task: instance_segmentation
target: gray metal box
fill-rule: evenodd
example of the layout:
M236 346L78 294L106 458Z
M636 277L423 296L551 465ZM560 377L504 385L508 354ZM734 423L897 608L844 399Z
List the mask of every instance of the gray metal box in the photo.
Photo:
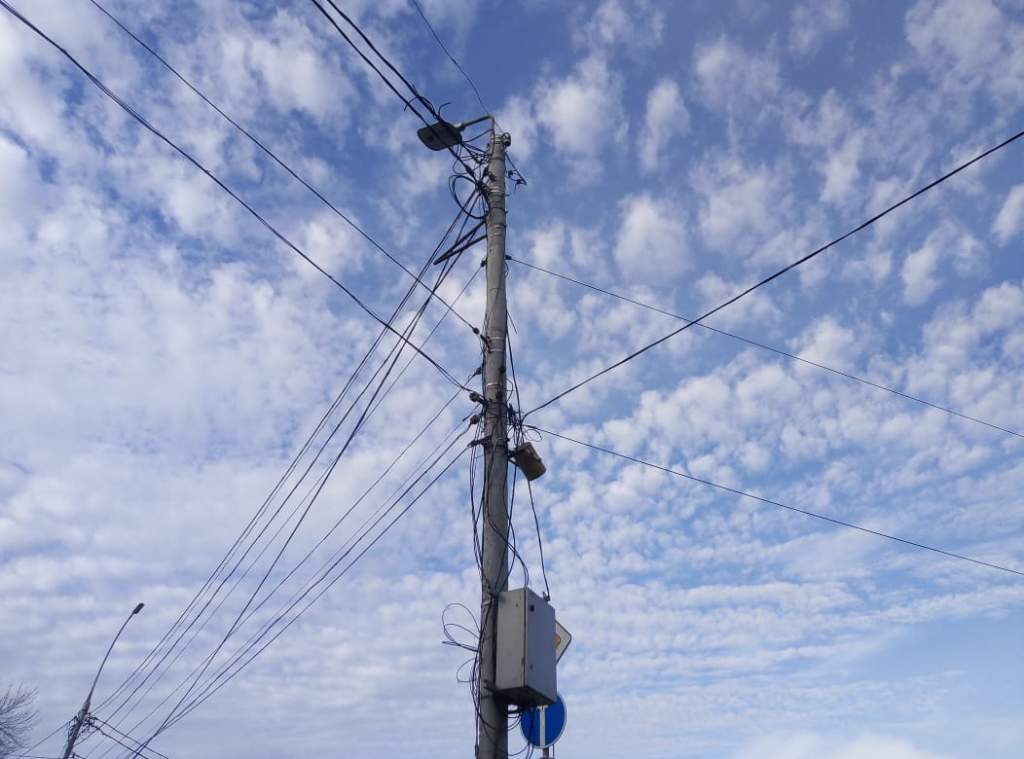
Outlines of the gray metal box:
M556 701L555 610L551 605L527 587L500 593L497 606L496 669L495 689L511 703L521 707L548 706Z

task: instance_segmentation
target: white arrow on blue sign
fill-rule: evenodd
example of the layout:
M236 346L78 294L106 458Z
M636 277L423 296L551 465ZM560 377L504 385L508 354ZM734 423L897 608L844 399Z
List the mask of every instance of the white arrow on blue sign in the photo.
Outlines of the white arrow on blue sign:
M565 703L561 696L557 695L556 702L548 706L535 708L523 713L520 720L520 727L527 742L538 748L545 748L555 743L564 731L567 719L567 711Z

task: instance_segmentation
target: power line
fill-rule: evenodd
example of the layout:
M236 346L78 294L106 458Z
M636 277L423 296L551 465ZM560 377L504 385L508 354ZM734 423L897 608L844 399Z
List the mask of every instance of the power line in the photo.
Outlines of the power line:
M220 675L207 685L207 689L183 709L167 726L171 726L207 700L256 658L293 624L325 593L337 582L434 486L469 449L465 448L449 461L391 521L386 524L373 538L341 571L327 582L327 573L311 586L281 615L275 619L274 624L278 621L321 582L326 582L301 610L245 661L238 665L235 670L217 685L213 685L227 670L222 671ZM333 571L370 531L379 524L412 489L415 484L432 469L448 449L445 449L420 477L370 526L348 551L338 558L328 571ZM154 735L149 738L146 743L153 739ZM262 638L264 633L256 639Z
M150 747L143 747L141 743L135 738L119 730L115 727L107 722L98 718L93 715L91 718L92 726L105 736L114 740L137 755L144 756L143 754L138 754L138 750L144 750L163 759L171 759L166 755ZM96 723L103 725L124 739L133 742L142 748L136 749L121 743L111 736L107 735Z
M285 549L291 541L323 489L328 479L347 449L356 434L361 428L364 422L376 409L379 405L375 406L374 401L387 381L389 376L395 367L405 347L405 343L398 342L392 349L391 353L377 371L360 393L341 421L339 421L325 443L321 446L316 456L296 483L286 495L284 500L267 523L260 532L256 539L246 551L242 558L235 566L232 572L238 567L248 553L256 544L270 525L293 495L309 473L313 465L323 452L326 447L348 415L354 409L354 404L359 402L363 395L370 387L370 383L374 382L381 369L390 362L387 371L378 383L377 388L368 402L359 420L357 421L344 444L329 466L314 485L309 495L298 503L284 523L280 525L275 533L246 570L236 581L234 586L221 601L213 613L217 611L227 598L231 594L262 556L264 552L268 549L284 527L305 503L305 508L302 513L285 542L278 552L274 561L264 574L258 587L250 595L245 607L239 613L231 627L224 636L217 648L206 660L201 666L186 678L186 682L195 675L195 680L179 701L175 708L181 705L188 696L191 691L198 683L206 669L212 662L221 648L233 634L236 628L247 620L252 616L252 612L246 616L246 611L253 602L283 553ZM312 553L311 551L299 564L295 566L285 579L266 595L262 601L255 607L253 611L262 607L287 579L291 577ZM406 334L411 336L424 312L426 306L430 301L429 296L418 311L416 317L405 329ZM435 290L442 283L451 269L450 265L444 269L439 276L434 288ZM139 685L122 704L121 709L142 684ZM457 391L448 402L445 407L452 402L460 391ZM193 637L186 645L186 648L200 631L197 630ZM436 416L428 424L428 426L441 414L440 410ZM221 588L230 576L229 574L221 583ZM433 330L429 336L423 341L423 345L433 334ZM441 315L441 321L446 317L448 312ZM341 520L339 521L332 530L336 529ZM164 656L164 660L170 652L170 649ZM164 703L167 699L166 697L157 708ZM213 599L212 597L207 603L207 607ZM200 630L205 626L206 622L200 626ZM180 657L180 653L175 657L175 661ZM425 266L429 265L429 260ZM207 623L212 616L207 619ZM411 294L412 288L409 289ZM181 636L178 637L180 642Z
M472 89L475 95L477 102L485 113L490 113L489 107L485 104L479 89L471 77L462 66L454 57L438 34L426 15L419 1L417 0L412 0L412 3L417 13L428 29L438 45L447 57L460 73Z
M415 505L464 453L466 449L458 454L420 490L397 516L393 519L343 568L331 579L330 574L348 557L382 520L396 508L401 502L436 465L465 433L454 438L406 488L412 475L398 488L401 492L393 495L387 508L382 507L367 519L360 528L362 532L345 550L340 549L318 571L319 579L306 581L305 590L296 593L274 619L262 626L231 658L214 677L208 680L190 702L177 714L171 713L162 725L144 741L133 739L143 747L171 727L209 698L243 670L293 624L337 582ZM327 583L291 619L257 650L256 645L305 598L322 583ZM154 713L155 709L131 729L136 730ZM191 677L191 673L174 691L179 690ZM251 651L256 651L244 661Z
M280 241L339 288L362 310L379 324L403 340L403 336L379 316L351 290L314 260L288 238L192 155L165 135L108 87L68 51L28 19L5 0L0 0L0 5L64 56L94 85L135 120L203 173L247 211ZM411 346L450 382L458 387L463 387L444 366L415 346Z
M236 541L235 545L230 549L228 554L221 562L217 569L197 595L189 605L189 609L201 595L206 586L213 580L220 568L229 558L234 549L246 535L249 529L253 526L276 493L283 484L285 480L297 464L298 460L309 446L318 433L324 426L328 418L338 406L350 386L361 368L386 333L382 330L377 339L371 347L366 355L360 363L342 391L335 400L331 407L321 420L316 429L307 440L302 449L290 465L288 470L268 497L264 504L251 521L249 525L243 533ZM111 718L123 709L145 683L159 668L188 631L199 620L203 613L209 605L216 597L225 584L239 567L241 563L256 544L284 506L284 503L281 505L263 528L242 557L222 580L213 594L196 616L188 625L178 638L164 654L153 670L146 677L142 682L138 684L130 694L122 701L120 706L110 715ZM281 525L267 544L260 552L250 565L235 582L234 585L221 600L209 617L201 623L192 636L178 652L168 667L172 666L180 657L184 651L194 640L198 634L207 624L217 612L228 598L236 589L255 564L262 556L279 534L284 525ZM377 376L393 355L392 367L404 348L404 343L398 342L391 350L389 355L369 380L366 387L361 392L354 403L357 403L371 383L375 380ZM444 243L444 241L455 227L459 219L464 215L460 212L451 223L445 235L432 252L427 257L423 264L420 274L423 275L430 266L434 256ZM185 616L188 612L187 608L179 618L153 651L152 651L127 680L118 689L119 692L145 665L148 660L155 654L159 647L169 636L177 625ZM383 402L385 397L409 368L414 357L410 357L409 361L398 375L394 379L386 392L379 397L375 406L372 399L366 406L370 409L369 414L373 414L376 409ZM278 590L288 578L290 578L303 562L301 562L291 570L285 580L280 583L246 616L246 621L251 617L254 611L262 607L269 599L272 594ZM412 321L405 329L406 335L411 336L423 314L426 307L430 300L429 296L420 307L415 317ZM449 264L445 266L439 274L437 280L431 289L433 295L444 281L454 265L456 261L452 260ZM393 322L415 290L415 285L410 285L405 295L392 314L390 321ZM450 311L446 311L440 315L439 319L425 339L421 342L420 347L424 348L445 319ZM314 458L313 464L318 459L323 452L326 446L337 432L341 422L339 422L321 447ZM151 712L132 728L133 731L144 722L161 706L169 699L173 693L167 697ZM459 301L474 278L475 274L469 279L460 291L453 304ZM143 695L144 698L148 693L169 670L165 668L164 672L159 674ZM330 470L320 477L321 482L313 488L322 488L323 484L326 480L337 461L336 459ZM286 521L290 521L297 511L302 505L301 501L292 512ZM308 474L312 463L300 477L300 483ZM294 486L285 498L285 503L290 499L295 490ZM452 402L461 390L451 397L446 407ZM125 716L135 709L135 705L127 711ZM381 381L381 386L387 379L386 375ZM104 705L111 700L113 696L104 701ZM345 414L342 421L352 409L350 408ZM441 412L440 410L431 422L434 421ZM336 524L332 531L340 524L340 520ZM176 692L180 689L181 685L173 691ZM313 493L313 499L314 501L317 493ZM421 433L427 431L424 429ZM390 373L391 369L387 371Z
M433 123L427 120L415 106L414 102L420 103L438 123L443 120L440 114L428 100L415 87L387 57L383 55L360 27L331 0L326 0L330 5L363 40L383 63L395 74L412 95L411 99L404 96L391 81L354 42L318 0L310 0L349 45L399 99L407 110L411 112L428 127L433 127ZM446 150L472 175L473 170L450 144ZM442 135L436 135L442 143L445 142Z
M412 0L413 6L436 42L445 55L461 74L473 91L477 101L484 113L489 114L494 118L499 131L504 131L494 115L484 101L480 91L473 79L450 51L435 29L418 0ZM506 152L506 157L515 174L526 184L526 180L522 173L517 167L511 157Z
M528 412L525 417L550 405L604 375L623 365L736 302L755 291L835 246L848 238L872 225L892 212L990 155L1007 146L1024 136L1024 131L1020 131L1009 138L985 151L936 179L845 233L786 266L711 309L696 319L640 348L621 359L569 387Z
M133 32L97 0L88 0L101 12L152 56L181 82L290 175L323 203L329 209L343 220L377 250L389 259L423 288L430 289L428 285L347 215L261 141L219 107L154 49ZM472 330L476 331L475 327L455 310L456 317ZM435 293L435 298L453 311L452 306Z
M221 569L229 561L235 550L254 527L304 455L352 386L362 368L377 348L387 331L382 329L348 379L343 388L294 458L285 472L220 563L172 626L134 671L98 708L102 708L117 696L157 653L160 647L174 632L208 587L212 585ZM197 622L266 531L294 492L294 486L280 506L241 557L222 579L212 595L167 650L149 673L127 696L110 716L111 718L123 709L167 659L182 639ZM398 342L392 348L388 356L377 369L364 388L316 453L313 460L299 478L300 484L337 432L341 424L396 351L404 347L404 343ZM212 618L249 572L253 565L249 566L236 581L234 585L218 604L211 616L204 620L168 666L172 666ZM459 221L461 213L456 215L442 239L426 258L421 268L420 277L429 269L434 256ZM393 323L408 301L415 289L414 283L407 290L389 319L389 323ZM410 337L430 300L429 296L420 308L416 317L404 330ZM449 311L445 311L432 331L419 346L423 348L446 317ZM435 292L451 269L445 266L431 292ZM166 673L166 668L146 690L145 696ZM254 561L258 561L269 546L269 541ZM412 356L401 373L406 372L412 360ZM391 388L402 375L392 382ZM383 395L377 405L383 402ZM280 528L272 540L280 533ZM134 711L134 706L128 712Z
M583 441L546 429L530 425L532 429L575 444L645 466L716 489L834 524L931 552L977 565L1024 577L1024 571L992 563L879 531L859 525L796 507L682 472L607 448Z
M334 470L374 409L374 402L397 364L406 345L413 345L409 340L402 343L396 343L397 350L387 369L339 451L322 477L320 482L316 484L307 504L271 563L265 571L256 588L250 595L244 606L215 650L213 656L203 668L172 710L171 714L183 703L198 683L206 669L240 624L245 613L254 601L280 560L306 518ZM431 298L430 295L406 331L410 337ZM435 289L440 285L449 268L439 276ZM289 493L289 497L294 493L300 483L296 484ZM369 382L361 393L359 397L369 388Z
M149 759L149 754L144 752L149 752L165 759L169 759L166 755L148 748L135 739L128 736L127 738L140 746L140 748L136 748L126 743L121 739L104 731L102 728L95 724L91 726L99 733L116 744L128 750L130 756L141 757L145 759Z
M918 403L943 412L1023 439L1024 434L947 407L932 402L896 389L803 357L729 331L714 327L704 323L658 307L525 261L511 256L505 256L509 260L529 268L575 284L643 308L695 325L712 332L817 368Z

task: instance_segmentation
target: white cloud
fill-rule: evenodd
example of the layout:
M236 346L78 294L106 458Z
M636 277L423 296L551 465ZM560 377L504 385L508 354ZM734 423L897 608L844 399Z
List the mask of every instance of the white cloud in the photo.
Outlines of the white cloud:
M749 164L734 154L722 157L714 157L694 169L691 183L701 199L698 219L700 230L706 244L713 248L742 259L764 256L774 259L774 253L766 253L772 237L789 227L789 235L800 234L796 224L789 225L791 189L788 185L789 176L784 166ZM783 257L792 258L792 248L787 245Z
M657 4L646 0L603 0L595 11L586 10L586 19L578 32L573 32L576 44L590 50L599 47L625 46L629 50L636 51L656 46L661 42L664 25L664 12Z
M939 258L939 252L934 245L928 244L906 256L901 271L901 277L904 285L903 298L909 305L921 305L934 293L940 283L936 274Z
M774 759L940 759L940 755L917 747L907 740L882 736L866 736L850 740L845 740L805 733L787 736L759 739L750 746L735 754L735 759L761 759L768 756Z
M638 139L638 151L641 165L646 171L653 172L666 157L665 153L673 139L684 135L689 131L690 123L689 113L685 105L677 83L670 79L661 79L648 94L644 125Z
M691 264L686 226L681 211L669 203L646 194L629 197L622 202L622 212L614 252L615 258L621 270L633 280L647 281L652 284L670 284L673 277L689 268Z
M906 13L906 37L917 54L919 64L927 69L937 86L962 93L985 89L1000 105L1007 106L1020 103L1020 82L1024 74L1024 26L1018 18L1003 12L992 0L920 0Z
M949 261L960 275L964 276L984 270L987 261L986 250L971 234L953 222L944 219L927 237L924 244L905 258L901 271L904 288L904 299L908 304L919 305L928 300L941 283L939 272L942 261Z
M993 231L1000 243L1004 245L1020 233L1024 226L1024 183L1011 188L993 224Z
M849 368L853 363L865 342L863 335L858 336L851 330L843 326L832 317L825 317L809 327L798 342L796 353L804 358L834 367Z
M760 107L779 93L782 83L778 65L771 57L759 55L742 47L730 38L722 36L713 42L697 47L694 54L694 67L703 102L713 110L726 113L732 117L763 118L765 113L758 113Z
M534 150L538 125L537 118L532 104L529 99L521 96L513 96L498 110L497 119L502 128L506 130L512 137L511 150L517 155L527 158L531 156Z
M534 96L534 114L556 149L570 162L570 169L576 176L593 177L601 172L602 164L599 157L604 149L621 143L627 132L627 122L621 99L621 81L610 68L608 62L599 56L589 56L580 62L572 73L563 79L548 78L539 85Z
M849 23L849 5L847 0L821 0L817 2L804 2L794 7L790 14L789 49L798 56L807 56L816 53L826 38L846 28Z

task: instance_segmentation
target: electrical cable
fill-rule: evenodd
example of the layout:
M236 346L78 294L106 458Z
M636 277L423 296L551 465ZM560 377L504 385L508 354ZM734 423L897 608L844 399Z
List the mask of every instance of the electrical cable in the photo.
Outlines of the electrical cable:
M52 45L75 65L90 81L141 124L201 170L245 208L274 234L308 262L330 279L378 322L401 338L400 334L373 313L350 291L289 241L263 218L251 207L187 153L157 130L130 106L122 100L63 48L5 1L3 3L4 8ZM421 354L452 381L451 375L428 356Z
M273 591L265 596L258 605L251 609L244 621L248 621L287 581L299 569L381 481L433 424L457 396L457 393L443 405L405 448L336 522L320 542L306 554L278 584ZM170 693L145 716L130 729L134 731L147 721L205 665L212 660L212 653L198 666ZM385 501L385 506L389 500L393 500L415 475L416 471L424 464L425 460L417 464L405 480ZM347 542L312 575L320 575L347 546ZM365 520L355 532L359 533L382 510L383 506ZM246 648L262 634L257 632L243 645L241 650ZM453 433L458 431L461 423L450 432L445 434L442 442L449 439ZM294 601L302 589L300 588L286 604Z
M801 514L840 526L969 563L1023 577L1024 571L989 562L876 530L821 514L796 507L682 472L607 448L583 441L550 430L530 425L537 431L581 446L651 468L713 488L789 511Z
M97 718L93 715L90 720L91 726L102 734L107 735L98 726L96 722L106 727L123 739L131 741L141 746L140 742L132 736L122 732L112 725L102 720ZM150 754L153 754L162 759L170 759L168 756L152 748L148 747L144 749ZM120 744L131 751L136 752L143 749L137 749ZM112 738L108 734L107 738Z
M970 415L853 374L800 356L770 345L689 318L684 316L577 279L507 255L508 260L529 268L575 284L637 306L681 321L688 322L709 331L811 366L943 412L1017 437L1024 438L1024 434Z
M268 599L269 601L269 593L268 595L264 600L260 602L260 606L262 606ZM318 492L314 493L313 492L313 497L315 500L316 495L318 495ZM292 573L294 573L295 570L294 569ZM444 314L442 317L443 320L444 316ZM300 566L301 564L303 562L300 562ZM321 485L322 487L322 482ZM321 486L316 486L319 487ZM179 689L174 689L177 690ZM454 397L453 398L454 400ZM308 559L308 556L307 557ZM297 567L296 568L297 570ZM166 702L166 699L165 700ZM147 717L148 719L148 716Z
M219 592L222 587L227 580L229 580L232 573L235 572L240 565L241 561L244 561L245 555L244 553L240 560L231 571L221 582L221 583L215 591L211 599L207 601L206 605L200 611L198 616L189 623L189 626L185 629L172 646L171 649L168 650L157 664L157 669L166 659L175 645L180 642L183 635L187 634L188 629L192 627L202 614ZM438 250L440 250L444 243L444 241L451 233L454 228L459 220L460 216L458 213L449 226L447 231L441 241L439 241L436 247L426 259L423 264L421 271L421 277L430 266L431 262L433 258L436 254ZM386 333L386 331L382 330L378 337L360 363L353 375L346 384L346 389L350 386L358 372L361 367L369 357L380 341ZM394 320L400 312L404 305L412 294L415 289L415 285L410 285L410 286L405 295L392 314L389 323L393 323ZM203 622L185 645L185 648L187 648L195 638L198 634L212 618L214 614L218 611L223 604L227 597L226 595L217 606L213 613ZM130 699L137 693L140 687L142 687L149 678L156 670L155 668L150 674L146 676L142 683L139 684L132 692L121 704L111 717L112 717L125 706ZM344 395L345 391L344 389L340 395L335 401L328 413L318 426L318 430L322 427L326 420L326 416L329 416L333 409L337 407L340 402L341 398ZM335 427L335 429L328 438L326 442L321 447L320 451L317 453L313 463L317 460L322 453L327 444L332 439L334 434L338 431L340 424ZM434 330L432 330L430 335L424 340L420 347L424 347L439 325L446 317L449 312L447 310L442 316L437 325L436 323ZM244 577L251 569L255 562L251 565L236 582L232 589L227 593L228 597L237 588L239 584ZM168 670L164 669L166 670L158 676L150 685L146 691L147 695L157 683L164 675ZM446 275L448 270L444 270L438 280L435 284L434 291L438 288L443 281ZM173 666L173 663L176 662L181 655L185 650L180 648L177 654L168 667ZM396 349L400 348L404 348L404 344L400 343L396 343L396 344L392 349L392 355ZM374 379L386 363L387 358L384 365L383 363L374 374L374 377L370 381ZM306 471L305 471L300 479L300 481L305 478L309 471L310 467L307 467ZM412 331L415 327L415 322L408 328L408 332L411 336ZM269 521L268 523L257 537L257 541L269 525L270 523ZM268 543L260 553L257 559L263 554L270 544ZM422 309L425 308L430 299L428 298L427 300L421 308L420 317L422 314ZM280 506L275 513L271 518L272 521L280 511ZM463 288L462 292L460 292L460 298L465 289L469 285L468 281L467 283ZM246 549L246 555L256 543L252 543L254 544L248 549ZM409 364L406 364L406 366L403 370L403 374L409 367ZM304 450L311 441L312 440L307 440L307 446L304 446ZM135 707L132 707L129 711L129 713L134 710ZM463 221L463 227L467 220L465 218ZM291 492L287 498L286 496L286 503L288 498L290 498ZM274 533L279 534L281 527L278 528L278 533ZM383 402L383 398L380 398L380 402ZM293 461L293 466L297 462ZM291 471L292 467L289 467L289 471ZM314 431L314 436L315 438L316 431ZM277 483L280 487L281 482ZM294 515L295 511L293 510L292 514ZM278 488L275 488L275 493ZM410 357L410 364L412 360ZM272 492L271 497L274 496ZM395 385L392 383L392 387ZM360 393L360 397L363 395ZM181 618L179 616L179 621ZM167 637L165 633L165 638ZM379 402L377 405L379 406ZM224 563L222 560L222 564ZM365 393L365 387L364 390Z
M55 736L62 731L66 730L71 724L73 720L66 720L66 721L53 730L41 739L24 750L30 752L38 749L41 745Z
M418 0L412 0L413 6L436 42L450 62L454 65L472 89L476 99L484 113L492 115L499 130L504 131L484 101L478 87L462 65L456 60L435 29ZM510 157L506 154L508 162L514 173L522 179L522 183L526 184L525 178ZM463 142L471 142L474 137Z
M195 623L213 600L217 596L224 585L230 578L232 574L236 571L245 557L255 544L255 541L245 552L235 566L221 582L215 591L213 596L207 602L196 617L181 634L172 646L164 655L157 664L157 669L166 660L174 646L181 641L182 638ZM179 650L179 651L168 667L172 666L191 643L199 633L213 617L220 608L231 593L237 588L239 584L255 563L263 554L270 544L269 541L268 543L250 566L236 582L230 591L224 597L211 614L199 627L193 635L191 639L185 644L185 648ZM377 339L371 346L371 347L350 378L342 392L338 397L332 407L321 421L321 425L318 425L318 430L322 427L327 418L333 410L339 404L340 400L352 383L357 375L360 369L372 353L383 337L386 333L386 331L382 330ZM341 421L337 424L312 461L300 478L299 483L296 483L296 487L308 474L311 468L316 462L340 427L341 424L347 416L354 406L346 412ZM428 257L426 259L421 270L421 276L430 265L431 260L444 243L444 241L454 228L459 219L459 215L456 215L449 227L445 235ZM394 319L397 317L404 305L412 294L416 286L411 284L405 295L393 312L391 317L388 323L393 323ZM132 692L110 716L112 718L120 711L145 683L156 670L155 668ZM261 531L257 537L256 542L260 539L273 520L277 515L294 492L295 488L293 487L284 501ZM168 670L165 669L164 673L160 674L146 690L147 695ZM385 362L380 365L369 381L372 382L386 364L389 359L385 359ZM439 278L433 289L434 292L441 284L447 272L445 270ZM264 505L266 505L278 490L283 481L283 478L275 488ZM299 455L301 456L303 452L308 446L317 431L314 431L314 435L309 439L307 441ZM420 347L423 347L433 334L440 322L435 326L435 330L432 330L431 334L424 340ZM391 350L393 355L395 349L404 348L404 343L397 343ZM369 386L368 384L357 398L355 402L358 402L362 395ZM430 299L429 297L421 308L420 315L422 315L422 309L425 308ZM296 458L289 468L289 472L292 470L297 460ZM447 311L440 317L442 322L449 312ZM407 328L410 335L411 335L411 330L415 327L415 323L411 327ZM408 363L402 373L409 367ZM279 534L281 528L279 526L278 532ZM133 711L134 707L128 711ZM104 705L101 704L99 708L100 708ZM381 397L381 402L384 400ZM464 286L463 291L464 293L465 288ZM286 478L288 473L286 472ZM236 541L237 546L238 541Z
M433 131L434 124L444 120L428 99L421 95L411 83L377 48L360 27L331 0L326 0L329 4L363 40L377 56L400 80L412 94L412 99L405 97L379 68L369 58L344 31L334 18L318 0L310 0L349 45L403 103L406 108ZM446 145L446 150L472 174L472 169L451 145ZM421 103L436 121L433 123L427 120L412 103L415 101ZM445 136L433 132L440 142L445 142Z
M477 101L484 113L490 113L490 110L484 102L480 91L473 80L459 62L455 59L446 46L427 17L420 3L416 0L411 0L416 11L430 32L436 42L451 62L457 69L472 89Z
M172 709L167 719L183 704L206 671L206 669L237 628L243 617L260 592L303 523L330 476L367 419L376 398L396 365L406 345L414 345L410 340L405 339L396 345L398 349L380 383L374 391L366 407L358 418L344 443L320 482L315 488L315 492L256 587L215 650L211 658ZM407 331L410 336L423 312L443 278L442 275ZM167 724L166 720L158 731ZM296 491L294 487L289 496ZM366 391L368 384L362 392Z
M167 726L171 726L196 708L203 702L208 699L256 658L286 630L296 621L371 549L430 489L439 480L444 476L467 450L463 449L445 465L415 497L346 565L344 569L321 588L296 616L292 618L268 641L224 680L203 695L195 702L190 705ZM392 509L388 509L371 527L375 527ZM447 448L435 461L439 460L447 452ZM336 567L345 557L341 557L334 565ZM369 534L368 530L364 535Z
M409 511L412 507L451 467L465 451L463 451L451 460L413 499L385 528L374 537L372 541L333 578L292 618L270 639L229 675L215 686L210 685L182 710L141 744L146 745L157 736L173 725L208 699L254 660L296 621L371 549L397 521ZM450 445L413 484L356 541L354 545L335 561L331 568L332 572L389 512L390 513L405 496L450 448ZM261 638L305 597L320 583L326 580L329 573L325 573L318 581L311 586L259 636ZM217 678L223 677L224 671Z
M150 750L146 747L136 748L125 743L117 737L106 732L94 724L93 729L97 732L129 752L128 756L143 757L148 759L148 753L142 753ZM153 753L161 757L166 757L166 755L154 751ZM139 742L134 739L130 739L137 743Z
M324 204L329 209L344 221L371 245L416 281L421 287L429 289L428 285L340 209L261 141L224 111L173 66L158 52L139 37L97 0L88 0L94 6L151 55L165 68L217 113ZM457 318L473 330L474 326L456 311ZM438 301L445 302L438 295Z
M12 15L54 48L76 67L95 86L130 116L204 174L241 206L280 241L339 288L362 310L382 327L387 323L367 305L351 290L314 260L266 219L252 206L188 152L164 134L109 88L68 51L16 9L6 0L0 0L0 5ZM445 377L451 383L460 386L451 373L434 359L417 348L417 352ZM388 325L388 330L400 337L399 333Z
M529 411L523 418L558 401L564 397L670 339L697 323L701 322L755 291L835 246L848 238L869 227L892 212L944 182L978 162L1023 137L1024 131L1020 131L1007 139L977 155L895 203L838 237L775 272L711 309L696 319L642 347L595 373L576 383Z
M551 595L546 570L542 539L540 525L533 494L531 482L527 479L526 481L536 530L541 569L545 587L545 592L546 600L551 600Z

